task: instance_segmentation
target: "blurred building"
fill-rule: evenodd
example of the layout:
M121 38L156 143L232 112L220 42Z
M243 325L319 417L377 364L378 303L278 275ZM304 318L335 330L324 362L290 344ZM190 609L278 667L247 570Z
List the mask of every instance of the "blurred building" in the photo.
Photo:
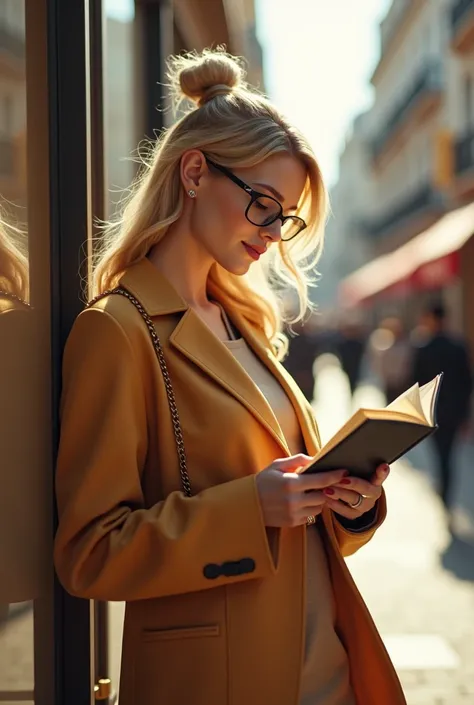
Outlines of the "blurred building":
M245 58L248 66L248 82L262 91L266 88L263 75L263 58L262 47L259 41L256 30L255 0L225 0L225 8L230 30L230 41L232 45L234 53Z
M374 318L394 312L401 313L409 324L413 323L423 302L434 295L444 299L455 316L454 326L469 333L474 343L474 294L471 283L474 279L474 220L470 203L474 198L474 0L394 0L380 26L380 57L372 76L375 97L373 105L364 117L363 137L356 126L341 156L340 178L333 195L339 249L349 261L353 259L352 273L344 272L338 301L344 308L364 308ZM354 152L358 152L359 168L352 171L346 167ZM357 246L357 255L347 254L353 248L354 232L356 241L366 243L364 247ZM348 196L339 200L338 193L341 186ZM367 263L355 261L362 256Z
M451 195L454 200L460 202L474 200L474 2L470 0L457 0L451 4L449 17L450 23L450 46L447 81L449 88L447 96L448 129L452 138L452 160L453 174Z
M262 49L257 37L254 0L163 0L151 2L147 0L123 0L122 5L128 10L121 19L115 14L116 0L104 0L105 36L106 147L109 190L108 207L112 213L126 186L130 184L136 169L136 150L138 142L145 136L152 138L162 127L171 124L174 118L163 84L166 80L166 59L169 54L224 44L233 53L245 58L248 69L248 80L253 85L264 90ZM148 100L137 101L132 98L142 91L147 91Z
M370 112L371 133L368 145L375 185L374 202L366 223L366 231L375 251L389 251L437 219L444 206L444 195L437 155L440 139L447 120L445 106L448 47L448 18L446 0L395 0L381 26L381 55L372 77L376 100Z
M340 175L337 183L331 191L331 213L327 225L325 246L319 269L323 274L321 282L317 289L317 304L322 308L328 307L336 300L339 282L351 272L364 264L371 256L371 244L366 236L366 217L372 206L374 195L373 181L367 144L369 137L368 115L364 113L356 118L348 134L340 157L339 170Z

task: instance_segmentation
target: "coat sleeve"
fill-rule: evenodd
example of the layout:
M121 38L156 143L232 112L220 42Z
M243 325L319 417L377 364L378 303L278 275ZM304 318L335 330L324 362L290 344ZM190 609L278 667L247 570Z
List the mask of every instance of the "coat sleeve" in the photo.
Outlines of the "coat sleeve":
M376 531L382 524L386 517L387 510L386 505L386 498L384 490L382 488L382 494L377 503L376 515L374 521L370 524L369 528L355 531L348 528L341 523L333 512L331 512L331 518L337 542L340 550L343 556L350 556L371 540Z
M146 509L141 484L141 474L147 454L147 424L145 384L130 340L120 323L107 312L89 308L77 318L66 347L63 368L63 391L61 409L61 433L56 476L56 488L59 522L55 543L55 565L59 579L70 594L91 599L129 601L197 591L244 580L268 577L276 571L269 547L254 476L243 477L205 490L190 499L177 490L151 508Z

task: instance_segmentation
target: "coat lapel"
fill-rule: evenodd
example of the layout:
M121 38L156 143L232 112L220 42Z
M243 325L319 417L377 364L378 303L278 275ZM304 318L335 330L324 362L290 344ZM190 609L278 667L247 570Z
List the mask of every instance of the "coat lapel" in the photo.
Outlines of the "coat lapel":
M127 270L119 282L136 296L151 316L165 315L170 313L183 312L182 318L170 337L170 344L178 350L206 374L244 405L267 430L280 446L285 456L291 454L273 411L263 395L223 343L218 339L201 319L180 297L167 279L145 258ZM226 312L254 352L282 385L294 408L300 424L307 451L311 455L317 452L318 442L312 429L313 425L309 417L310 412L307 408L296 384L267 348L263 339L245 318L234 312Z
M188 309L170 337L170 344L195 364L205 373L243 404L270 433L283 450L285 455L289 455L289 450L278 423L268 403L265 398L231 353L192 309Z
M278 381L285 391L291 402L297 416L305 444L307 454L315 455L320 447L320 440L317 434L313 431L315 424L310 417L312 411L307 408L306 400L291 376L268 349L262 338L248 322L237 313L228 313L229 317L241 332L255 353Z

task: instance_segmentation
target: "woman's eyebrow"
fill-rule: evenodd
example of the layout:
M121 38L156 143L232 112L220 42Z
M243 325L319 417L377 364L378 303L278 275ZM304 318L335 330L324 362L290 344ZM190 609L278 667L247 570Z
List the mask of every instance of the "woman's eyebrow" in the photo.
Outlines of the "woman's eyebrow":
M283 196L276 189L270 185L262 182L253 182L258 186L263 187L272 193L275 197L278 200L282 202L285 200ZM287 210L297 210L297 206L292 206L287 208Z

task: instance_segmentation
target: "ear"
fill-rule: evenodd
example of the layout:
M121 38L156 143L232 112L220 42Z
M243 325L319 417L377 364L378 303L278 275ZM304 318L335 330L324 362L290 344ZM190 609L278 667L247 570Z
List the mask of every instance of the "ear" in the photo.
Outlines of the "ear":
M197 194L202 175L207 172L207 164L204 156L202 152L198 150L188 150L181 156L180 171L181 181L186 192L193 189Z

